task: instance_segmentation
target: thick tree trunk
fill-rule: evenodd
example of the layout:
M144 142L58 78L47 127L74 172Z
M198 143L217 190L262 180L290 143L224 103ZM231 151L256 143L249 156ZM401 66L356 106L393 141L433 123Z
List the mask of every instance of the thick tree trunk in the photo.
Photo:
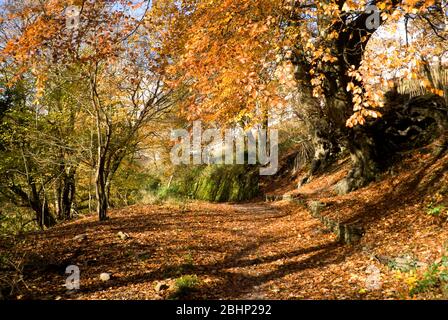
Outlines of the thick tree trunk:
M320 137L316 131L312 142L314 150L314 154L313 158L311 162L311 168L307 173L300 181L298 186L299 188L303 185L311 181L314 175L320 170L325 169L330 162L331 158L332 148L332 144L330 140L321 136Z
M345 194L364 186L376 179L379 168L376 155L376 146L373 138L367 134L363 127L352 129L348 143L348 146L352 162L352 167L347 176L336 185L335 189L338 194Z
M311 168L300 181L298 185L299 189L303 185L309 182L318 171L324 169L329 163L336 144L334 142L335 138L331 129L332 125L331 122L335 120L325 112L333 109L327 107L326 110L321 107L321 101L313 96L313 89L311 85L310 67L306 60L298 51L291 55L291 61L295 67L294 75L296 80L301 83L305 83L297 94L296 101L300 109L298 116L302 118L307 129L312 136L311 142L314 153L311 163Z
M352 168L347 177L338 184L337 191L341 193L346 193L363 186L375 179L378 171L376 148L374 138L369 131L363 126L349 130L345 125L347 119L353 114L353 94L346 89L349 81L358 87L363 88L362 79L350 76L349 69L359 69L369 39L375 30L368 28L367 21L371 15L368 11L354 17L350 14L343 14L338 22L321 20L319 33L324 34L336 31L339 37L331 42L326 40L325 45L338 59L334 65L322 65L320 72L325 78L322 84L324 103L322 118L326 120L328 124L325 128L326 136L349 149L352 161ZM297 59L293 62L297 67L296 78L307 83L311 82L309 75L310 67L306 59ZM327 151L318 151L322 144L314 146L318 148L311 173L319 166L326 157ZM392 0L392 5L397 5L398 1ZM340 10L345 2L339 2ZM380 24L384 21L380 18Z
M338 56L338 63L332 68L325 69L326 79L324 87L326 117L330 119L331 127L334 131L329 133L332 135L337 132L338 143L349 150L352 162L352 168L348 174L336 187L336 191L340 193L347 193L363 186L375 179L378 172L378 168L375 142L369 131L365 127L361 126L350 129L346 127L346 120L352 115L354 105L352 92L348 92L346 88L349 82L353 82L356 86L363 87L362 81L349 76L348 71L350 67L356 69L360 67L367 40L373 33L366 28L366 20L369 14L362 14L354 20L348 19L341 24L347 29L340 34L333 44L335 50ZM336 30L338 26L336 23Z

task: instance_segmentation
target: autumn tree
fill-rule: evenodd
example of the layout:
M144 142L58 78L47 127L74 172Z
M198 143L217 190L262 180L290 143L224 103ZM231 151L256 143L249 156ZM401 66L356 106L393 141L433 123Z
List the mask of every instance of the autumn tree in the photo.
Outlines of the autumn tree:
M175 78L173 85L189 83L191 95L185 106L191 118L198 117L227 122L237 121L244 117L258 123L266 111L273 114L285 104L285 92L292 92L295 87L300 94L298 113L311 111L318 115L315 122L310 125L315 139L317 153L315 163L323 163L329 153L328 148L333 145L346 147L350 152L353 164L352 170L340 185L341 192L346 192L362 186L373 179L378 171L376 155L376 143L363 126L368 119L381 117L382 94L362 75L360 68L371 62L365 51L374 36L379 36L385 21L396 24L409 17L424 22L443 20L445 7L439 1L330 1L278 1L266 0L250 1L236 0L214 1L176 1L157 1L158 8L171 8L172 3L176 3L174 14L170 13L171 33L177 37L166 37L166 50L174 49L172 73ZM424 34L443 33L437 21L435 28L423 28ZM415 48L419 44L410 42L409 46Z
M42 100L38 93L44 93L48 84L48 74L54 70L77 70L78 76L70 80L86 90L87 103L80 106L90 117L82 123L92 127L94 140L91 147L97 149L92 155L91 163L95 170L95 184L98 215L101 221L107 218L108 198L112 179L125 157L135 152L147 130L158 130L155 128L149 129L148 124L164 116L173 103L172 90L166 89L162 77L166 62L165 57L157 51L157 45L160 41L160 36L152 27L150 21L142 21L148 10L149 2L145 1L104 1L103 2L77 1L52 1L30 4L12 12L10 17L31 22L7 43L2 53L6 60L18 69L17 76L23 76L30 67L36 80L37 99ZM79 24L72 26L67 22L66 11L70 4L76 5L79 11Z

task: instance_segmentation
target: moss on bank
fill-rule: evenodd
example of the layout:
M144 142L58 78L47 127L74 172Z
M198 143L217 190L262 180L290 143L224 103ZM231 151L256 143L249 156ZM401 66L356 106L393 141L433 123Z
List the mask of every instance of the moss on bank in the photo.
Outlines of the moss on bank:
M215 202L236 202L248 200L255 198L259 193L259 176L257 168L253 166L241 165L212 165L204 167L197 180L193 184L192 194L193 198L203 200Z
M160 185L154 190L148 190L144 202L151 203L170 200L195 199L213 202L239 202L253 199L260 195L259 182L259 167L251 165L204 165L200 166L179 166L171 177Z

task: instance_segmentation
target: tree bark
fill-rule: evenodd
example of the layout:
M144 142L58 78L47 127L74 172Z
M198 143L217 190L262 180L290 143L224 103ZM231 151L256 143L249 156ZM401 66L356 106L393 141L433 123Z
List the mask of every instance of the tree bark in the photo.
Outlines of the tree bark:
M363 128L354 128L351 132L348 146L352 162L352 167L347 176L336 185L335 189L338 194L345 194L362 187L375 180L379 170L376 154L376 146L373 138L369 136Z
M99 147L97 169L95 182L96 186L97 213L100 221L104 221L107 220L108 200L108 190L107 173L105 167L104 155L101 154L101 147Z
M326 78L324 90L327 115L333 130L339 133L340 145L347 147L350 153L352 163L352 167L349 173L336 187L336 191L340 193L347 193L363 186L375 179L378 172L378 168L375 141L368 129L363 126L358 126L352 129L347 128L345 124L347 120L353 112L353 94L346 89L349 82L353 82L356 86L363 87L363 82L348 76L349 67L357 69L360 67L366 45L374 30L367 30L366 20L370 15L366 13L362 13L354 20L348 17L333 26L334 30L344 29L344 31L339 34L339 38L335 40L332 46L333 50L337 53L338 61L337 65L324 71Z
M75 177L75 171L71 168L68 169L68 172L64 171L67 169L63 168L64 172L58 184L56 191L56 203L57 215L60 220L69 220L71 217L71 213L75 194L76 190Z
M45 198L45 194L43 200L41 200L40 195L34 182L31 177L27 186L30 188L30 193L28 193L23 190L18 186L14 185L11 187L11 191L22 199L22 201L30 207L35 213L36 221L41 229L48 228L56 224L56 221L49 208L48 203Z

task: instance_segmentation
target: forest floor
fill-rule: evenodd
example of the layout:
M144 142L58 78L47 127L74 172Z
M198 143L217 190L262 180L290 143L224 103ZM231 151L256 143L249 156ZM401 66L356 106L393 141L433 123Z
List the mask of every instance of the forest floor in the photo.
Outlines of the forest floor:
M110 211L110 221L98 222L95 216L86 216L45 231L27 235L25 244L17 250L28 253L24 271L24 280L28 288L20 293L19 299L168 299L176 297L176 279L186 275L198 277L193 290L184 291L181 298L192 299L381 299L444 298L438 287L413 297L408 294L430 264L441 259L448 236L446 218L436 217L427 214L428 203L445 203L448 177L448 155L440 159L423 154L408 155L398 166L385 173L381 180L346 196L337 196L331 192L331 186L346 173L347 166L342 162L325 175L315 177L312 182L299 192L293 191L295 197L319 200L327 204L325 213L334 219L362 224L365 233L359 242L351 245L343 244L316 219L312 217L305 206L287 201L267 203L262 201L240 204L213 204L201 202L189 202L185 204L141 205ZM77 265L80 269L80 290L68 291L64 286L66 277L65 270L68 265ZM402 262L417 261L418 267L408 272L395 268L390 262ZM100 273L111 273L111 279L107 281L100 280ZM124 240L116 236L119 231L129 234L129 238ZM88 235L78 240L73 239L82 234Z

